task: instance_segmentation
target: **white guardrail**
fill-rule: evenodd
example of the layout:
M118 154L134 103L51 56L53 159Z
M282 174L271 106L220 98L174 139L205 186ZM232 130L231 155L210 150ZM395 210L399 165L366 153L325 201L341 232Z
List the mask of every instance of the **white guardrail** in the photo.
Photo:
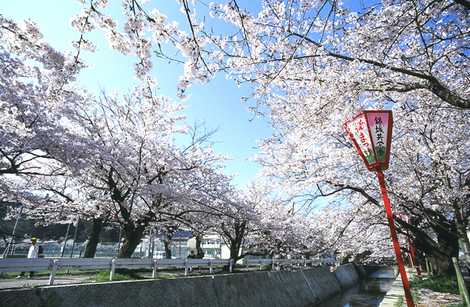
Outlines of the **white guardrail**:
M183 269L186 277L194 267L201 268L209 268L209 273L212 274L214 266L229 266L229 272L233 272L233 259L156 259L146 258L142 259L132 258L38 258L34 259L18 258L4 259L0 259L0 273L9 272L29 272L50 271L49 281L49 285L53 285L57 270L62 269L110 269L110 275L109 280L112 281L115 273L115 268L140 269L152 269L152 278L156 278L157 269L162 268L170 268ZM296 266L300 267L310 265L314 266L326 263L319 259L262 259L254 258L248 259L244 258L242 263L245 267L258 266L260 270L265 266L270 266L274 270L284 265Z

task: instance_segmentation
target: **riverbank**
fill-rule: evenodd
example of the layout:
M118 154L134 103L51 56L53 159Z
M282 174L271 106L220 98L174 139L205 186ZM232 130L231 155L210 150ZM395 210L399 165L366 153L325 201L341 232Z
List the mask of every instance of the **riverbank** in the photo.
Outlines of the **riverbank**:
M322 302L359 282L359 275L353 263L338 268L336 272L330 272L329 267L317 267L309 269L294 271L277 271L214 275L210 276L190 277L166 280L146 280L113 282L60 286L39 287L34 289L27 289L5 290L0 291L0 306L14 307L19 306L39 307L46 306L64 307L99 306L144 306L187 307L210 306L239 307L243 306L274 307L320 306Z

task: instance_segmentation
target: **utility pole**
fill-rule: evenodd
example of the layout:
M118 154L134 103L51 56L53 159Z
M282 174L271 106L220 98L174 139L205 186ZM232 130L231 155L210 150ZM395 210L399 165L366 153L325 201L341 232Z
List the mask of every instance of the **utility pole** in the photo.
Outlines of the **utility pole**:
M3 253L2 257L5 258L8 254L11 249L11 254L13 254L13 249L12 247L14 243L15 239L17 226L22 214L24 206L22 203L19 214L17 216L12 232L11 236L10 241L6 247Z
M78 230L80 221L80 217L78 217L77 220L75 228L73 242L71 251L70 256L71 259L73 256L74 249L77 238Z
M69 234L70 228L72 223L70 222L68 225L66 232L65 238L61 253L61 259L64 255L66 246Z

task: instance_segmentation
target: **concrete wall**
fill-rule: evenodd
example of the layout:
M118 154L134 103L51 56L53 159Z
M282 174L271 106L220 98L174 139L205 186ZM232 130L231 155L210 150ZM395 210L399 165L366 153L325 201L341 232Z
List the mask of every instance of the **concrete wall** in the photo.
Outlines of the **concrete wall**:
M358 280L359 280L359 276L354 264L350 264L342 265L335 271L335 275L338 280L340 285L342 289L347 289L356 284L357 284Z
M254 306L263 307L282 307L313 306L341 291L346 285L356 283L358 276L353 265L347 265L339 268L336 274L323 267L294 272L257 272L185 278L169 280L156 280L132 281L44 287L33 289L5 290L0 291L0 306L17 307L21 306L36 307L79 307L83 306L92 307L146 306L159 307L197 307L201 306L240 307Z
M341 292L341 287L339 282L334 273L330 272L328 267L319 267L308 270L302 271L310 285L311 288L313 288L318 302L322 301L340 292Z

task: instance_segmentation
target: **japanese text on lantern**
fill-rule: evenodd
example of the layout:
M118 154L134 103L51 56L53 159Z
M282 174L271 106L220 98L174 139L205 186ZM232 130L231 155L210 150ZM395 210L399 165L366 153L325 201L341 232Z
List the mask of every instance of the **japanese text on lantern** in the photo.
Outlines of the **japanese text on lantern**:
M371 131L371 136L373 144L375 151L377 161L381 162L385 162L386 158L387 134L386 132L388 127L388 118L387 113L372 113L368 115L368 120Z
M351 122L351 127L348 127L350 131L354 136L355 139L358 140L358 144L363 154L365 159L370 163L375 163L375 155L374 157L371 141L367 129L368 129L365 116L360 116L356 118Z

